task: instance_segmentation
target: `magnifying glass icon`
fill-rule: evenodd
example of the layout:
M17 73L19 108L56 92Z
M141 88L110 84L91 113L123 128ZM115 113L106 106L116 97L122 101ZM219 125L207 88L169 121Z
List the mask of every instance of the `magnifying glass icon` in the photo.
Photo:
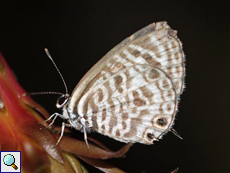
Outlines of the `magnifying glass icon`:
M18 168L15 164L15 159L13 155L9 154L8 154L4 156L3 160L4 164L8 166L12 166L16 171Z

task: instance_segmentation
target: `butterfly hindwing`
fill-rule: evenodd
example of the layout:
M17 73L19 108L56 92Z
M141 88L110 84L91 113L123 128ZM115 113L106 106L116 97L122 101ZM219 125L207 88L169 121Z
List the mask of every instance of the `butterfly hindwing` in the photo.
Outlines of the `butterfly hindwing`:
M181 42L177 37L176 32L169 27L166 22L158 22L150 25L137 32L123 41L103 57L81 80L73 92L69 105L69 109L73 114L77 114L81 117L80 121L86 128L94 130L123 142L138 142L147 144L151 144L155 140L159 138L170 129L173 124L177 108L178 98L182 92L184 83L185 68L184 65L184 55Z

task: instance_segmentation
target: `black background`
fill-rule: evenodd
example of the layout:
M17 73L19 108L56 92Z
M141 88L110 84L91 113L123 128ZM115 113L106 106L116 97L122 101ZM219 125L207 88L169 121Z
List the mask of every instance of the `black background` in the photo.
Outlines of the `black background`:
M186 88L181 98L181 102L174 127L184 139L182 141L171 133L167 134L164 139L150 146L135 144L127 154L126 158L112 159L112 163L125 171L137 173L146 172L168 172L178 167L180 172L190 173L195 172L230 172L230 142L229 138L230 130L230 103L229 98L230 80L229 76L230 60L230 37L229 4L219 1L214 2L201 0L198 4L192 1L114 1L7 1L0 0L0 50L15 73L20 83L28 92L43 91L54 91L65 92L62 82L57 72L44 52L44 48L47 47L64 77L68 86L70 93L84 74L105 54L118 43L138 30L153 22L162 21L167 21L172 28L178 30L178 36L183 43L186 60ZM55 104L57 96L42 95L33 97L51 113L56 112ZM115 150L122 146L123 144L94 133L90 135L99 138L111 148ZM86 165L90 172L98 171Z

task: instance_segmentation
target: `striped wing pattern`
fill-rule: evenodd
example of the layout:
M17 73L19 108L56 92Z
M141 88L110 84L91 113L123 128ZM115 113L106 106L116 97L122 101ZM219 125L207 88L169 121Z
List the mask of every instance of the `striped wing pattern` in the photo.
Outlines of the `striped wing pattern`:
M137 142L147 144L152 144L154 140L158 140L172 127L175 117L179 97L183 90L184 84L185 69L184 65L185 61L181 43L177 36L177 32L171 29L166 22L158 22L145 27L122 42L102 58L82 79L75 89L70 100L69 109L73 114L79 114L81 124L89 130L93 130L123 142Z

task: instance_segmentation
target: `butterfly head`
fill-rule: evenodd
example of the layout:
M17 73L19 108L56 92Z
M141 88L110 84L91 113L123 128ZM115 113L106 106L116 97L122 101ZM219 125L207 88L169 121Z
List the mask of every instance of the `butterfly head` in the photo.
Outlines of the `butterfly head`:
M57 99L56 106L58 109L62 109L68 102L70 97L69 98L69 94L64 94L62 95Z

